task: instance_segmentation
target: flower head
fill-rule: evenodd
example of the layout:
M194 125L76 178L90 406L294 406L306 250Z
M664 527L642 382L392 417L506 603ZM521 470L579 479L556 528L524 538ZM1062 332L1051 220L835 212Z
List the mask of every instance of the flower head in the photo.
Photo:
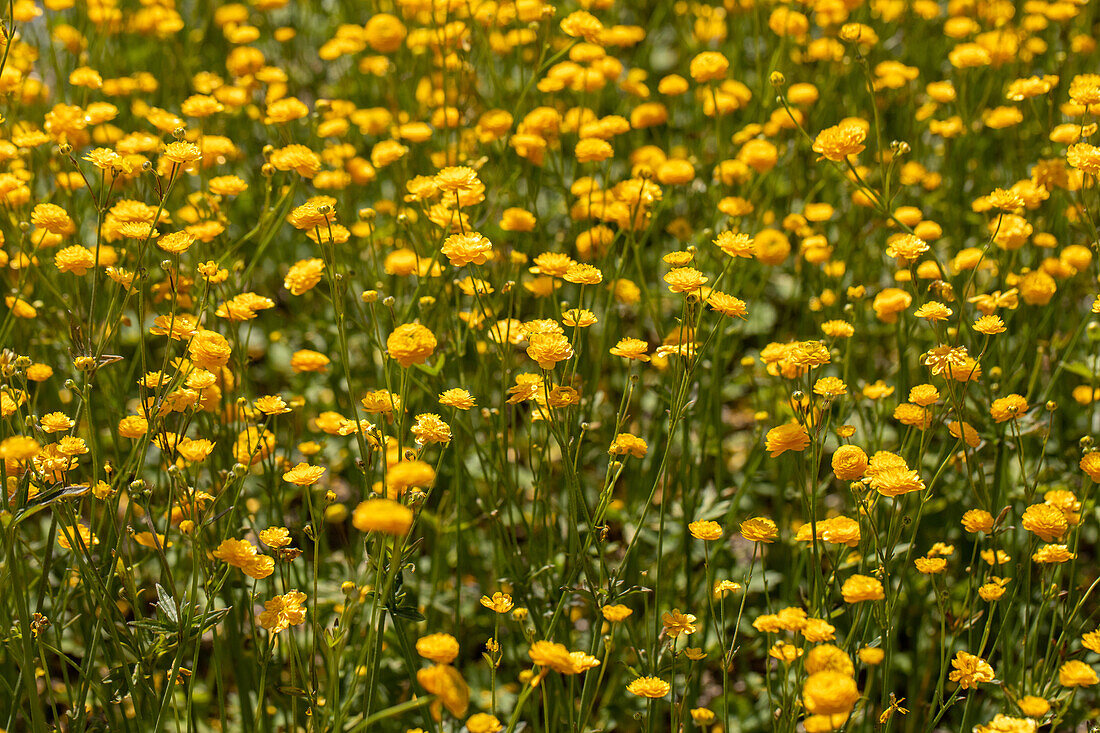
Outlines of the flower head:
M400 366L405 368L426 362L433 353L437 345L436 336L427 328L415 322L398 326L387 339L386 346L389 354Z
M666 682L658 678L646 676L637 678L627 685L627 690L632 694L643 697L654 699L662 698L670 692L670 685Z
M770 456L774 458L789 450L797 452L803 451L810 443L810 438L806 430L802 425L793 422L770 429L766 436L766 448L769 452Z
M991 682L995 676L993 668L984 660L977 656L960 650L951 663L953 670L949 674L950 681L958 683L962 689L969 689L983 683Z
M850 123L842 123L842 124L827 128L819 132L812 145L812 149L824 159L836 162L843 162L848 156L857 155L865 149L863 144L866 138L866 129L861 125Z
M292 626L303 624L307 613L304 604L306 594L296 590L292 590L283 595L278 595L265 602L265 610L261 613L259 618L261 626L273 634L277 634Z
M1086 687L1095 685L1100 681L1095 670L1087 664L1078 660L1071 660L1062 664L1059 670L1058 678L1061 685L1065 687Z
M323 467L317 466L312 466L305 463L298 463L296 466L283 474L283 480L300 486L309 486L315 484L327 470Z

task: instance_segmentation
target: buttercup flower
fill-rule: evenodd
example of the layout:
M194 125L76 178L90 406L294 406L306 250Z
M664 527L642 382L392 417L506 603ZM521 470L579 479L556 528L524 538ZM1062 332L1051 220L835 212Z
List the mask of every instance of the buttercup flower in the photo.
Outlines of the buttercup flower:
M386 347L389 354L400 366L405 368L418 364L424 363L434 352L437 345L437 341L433 333L425 327L419 324L412 323L400 325L391 333L386 342Z
M875 578L858 574L854 574L844 581L841 591L846 603L854 603L868 601L881 600L885 598L883 587L881 582Z
M766 437L766 447L771 457L775 458L787 451L801 452L810 444L809 436L804 427L796 423L789 423L769 430Z
M303 604L306 598L306 594L296 590L292 590L285 594L276 596L264 603L265 610L259 616L261 626L273 634L277 634L292 626L301 625L305 621L306 610Z
M407 533L412 523L413 513L411 509L396 502L385 498L376 498L361 502L355 509L352 522L356 529L363 532L379 531L390 535L403 535Z
M993 669L986 661L975 655L960 650L951 663L953 669L948 676L950 681L958 683L962 689L969 689L983 683L987 683L993 681L995 674Z
M827 128L818 133L811 148L823 158L836 162L842 162L849 156L857 155L865 149L863 143L866 138L866 130L860 125L849 123Z
M661 698L669 693L670 687L668 683L658 678L652 677L638 677L627 685L627 690L632 694L643 697L650 698Z

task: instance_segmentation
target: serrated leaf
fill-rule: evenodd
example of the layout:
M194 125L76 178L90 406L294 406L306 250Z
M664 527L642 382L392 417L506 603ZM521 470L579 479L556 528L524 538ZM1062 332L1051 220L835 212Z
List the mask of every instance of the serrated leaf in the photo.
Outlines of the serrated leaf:
M160 584L155 585L158 596L158 601L157 606L177 628L179 624L179 616L177 607L175 602Z
M218 609L207 614L204 621L200 614L193 620L192 627L197 628L201 622L201 628L198 629L201 633L211 628L221 621L228 613L232 607L225 607L227 608Z
M71 485L70 486L58 487L41 492L27 502L27 507L36 506L46 506L66 499L78 497L86 494L89 490L89 486Z

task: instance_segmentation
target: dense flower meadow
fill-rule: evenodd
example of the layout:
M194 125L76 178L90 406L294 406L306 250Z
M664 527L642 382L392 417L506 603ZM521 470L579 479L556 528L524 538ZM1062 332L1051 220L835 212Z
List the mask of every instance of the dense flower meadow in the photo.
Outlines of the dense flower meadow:
M3 0L0 4L0 479L0 731L445 733L949 731L996 733L1080 732L1100 716L1100 614L1097 485L1100 480L1100 2L1051 0Z

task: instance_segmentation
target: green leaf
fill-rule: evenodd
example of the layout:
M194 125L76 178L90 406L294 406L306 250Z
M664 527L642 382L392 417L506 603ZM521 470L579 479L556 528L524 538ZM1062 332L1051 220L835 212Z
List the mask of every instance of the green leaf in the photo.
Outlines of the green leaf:
M1064 370L1081 377L1085 379L1092 379L1095 375L1093 371L1083 362L1078 361L1073 363L1062 362L1061 366Z
M29 499L26 505L15 513L12 526L19 524L45 508L57 502L81 496L89 491L89 486L73 485L59 486L40 492L35 496Z
M402 606L391 610L391 614L396 617L402 618L416 622L424 621L426 617L422 614L413 606Z
M156 621L148 619L143 619L139 620L128 622L129 626L158 634L170 633L173 629L165 621Z
M212 628L222 620L228 613L232 607L228 607L212 611L206 614L205 620L203 620L202 615L196 615L192 623L192 628L197 629L200 633Z
M309 694L303 689L299 687L287 686L280 686L276 688L278 692L286 695L305 698L309 698Z
M369 729L381 720L401 715L407 712L430 703L435 699L435 695L424 695L377 712L346 729L347 733L358 733Z
M158 596L158 601L157 606L177 628L179 624L179 617L177 607L173 599L159 583L155 585Z
M434 366L430 366L426 363L417 365L418 369L434 377L440 374L446 361L444 354L440 354L436 364Z

